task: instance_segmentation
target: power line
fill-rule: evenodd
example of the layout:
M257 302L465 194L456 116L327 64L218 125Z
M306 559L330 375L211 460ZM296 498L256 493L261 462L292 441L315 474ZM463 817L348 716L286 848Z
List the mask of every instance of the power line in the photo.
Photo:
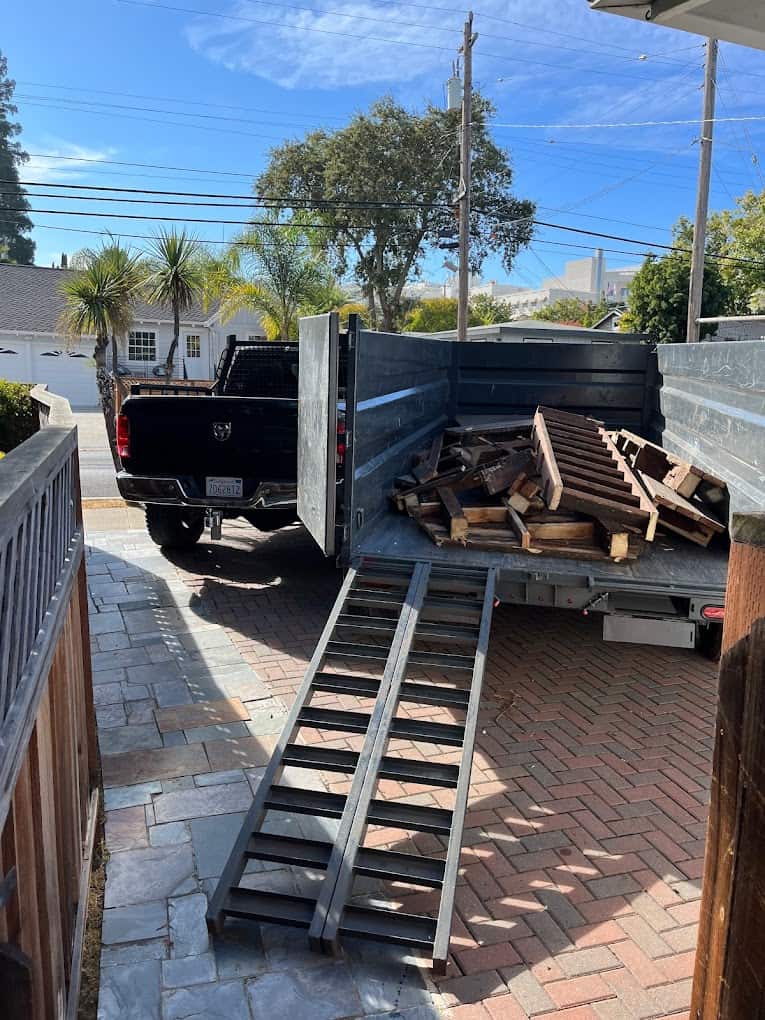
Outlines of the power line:
M255 177L259 171L236 172L224 170L211 170L200 168L179 167L175 166L149 163L139 163L90 157L45 153L29 153L30 158L73 161L79 163L94 163L106 165L134 167L153 169L165 169L178 172L193 173L202 173L223 176L248 177Z
M453 203L440 203L388 201L384 200L367 200L303 199L292 196L242 195L180 191L161 189L132 188L116 186L39 182L39 181L0 179L0 185L17 183L25 187L54 187L58 189L116 192L120 193L183 197L198 199L230 199L243 200L251 206L264 202L279 203L293 207L301 204L312 209L329 208L377 208L436 209L449 210L453 209ZM29 197L67 198L87 200L130 201L104 196L61 195L34 193ZM159 204L170 204L191 205L199 203L169 202L152 199L132 199L137 202L155 201ZM232 208L242 208L242 205L231 205Z
M662 120L608 123L549 123L545 124L537 123L502 123L494 122L492 126L496 128L509 129L542 129L546 130L571 129L607 129L641 127L692 125L698 125L698 119L676 119L674 120ZM725 117L710 118L710 122L718 123L723 122L758 122L765 121L765 115L753 115L751 116ZM129 2L137 2L137 0L129 0Z

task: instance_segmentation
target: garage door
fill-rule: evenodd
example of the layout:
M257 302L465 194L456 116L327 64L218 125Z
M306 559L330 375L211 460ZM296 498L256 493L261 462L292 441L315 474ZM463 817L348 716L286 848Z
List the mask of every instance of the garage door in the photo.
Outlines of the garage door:
M60 340L42 341L0 337L0 378L23 382L47 384L50 391L66 397L73 408L93 408L98 406L98 396L95 377L95 368L92 356L93 341L64 345Z

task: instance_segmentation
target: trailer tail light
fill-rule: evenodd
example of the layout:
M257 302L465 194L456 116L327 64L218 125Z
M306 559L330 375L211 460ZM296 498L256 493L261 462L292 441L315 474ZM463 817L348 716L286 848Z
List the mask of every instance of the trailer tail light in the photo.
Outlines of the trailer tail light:
M337 424L336 463L343 466L346 452L346 427L344 417L339 417Z
M720 622L724 620L724 607L716 606L705 606L702 610L701 614L703 619L711 621Z
M130 426L128 417L124 414L118 414L116 424L116 434L117 450L118 456L122 459L130 457Z

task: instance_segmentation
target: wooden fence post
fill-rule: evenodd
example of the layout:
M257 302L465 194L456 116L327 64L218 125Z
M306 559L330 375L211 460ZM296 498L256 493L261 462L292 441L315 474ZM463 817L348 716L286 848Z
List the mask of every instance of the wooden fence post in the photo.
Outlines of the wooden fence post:
M734 515L731 527L732 542L727 587L709 821L708 825L699 931L691 1007L691 1020L756 1020L765 1016L765 513Z

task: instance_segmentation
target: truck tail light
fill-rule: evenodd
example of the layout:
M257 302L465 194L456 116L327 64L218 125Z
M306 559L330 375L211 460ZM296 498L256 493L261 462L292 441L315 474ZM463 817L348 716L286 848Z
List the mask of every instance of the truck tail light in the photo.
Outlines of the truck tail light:
M724 607L710 605L703 608L701 614L703 619L711 621L724 621Z
M123 459L130 457L130 426L128 417L124 414L117 415L116 432L117 452L119 457Z
M346 451L346 444L345 440L346 434L345 418L339 418L337 424L337 431L336 459L337 465L343 465L344 463Z

